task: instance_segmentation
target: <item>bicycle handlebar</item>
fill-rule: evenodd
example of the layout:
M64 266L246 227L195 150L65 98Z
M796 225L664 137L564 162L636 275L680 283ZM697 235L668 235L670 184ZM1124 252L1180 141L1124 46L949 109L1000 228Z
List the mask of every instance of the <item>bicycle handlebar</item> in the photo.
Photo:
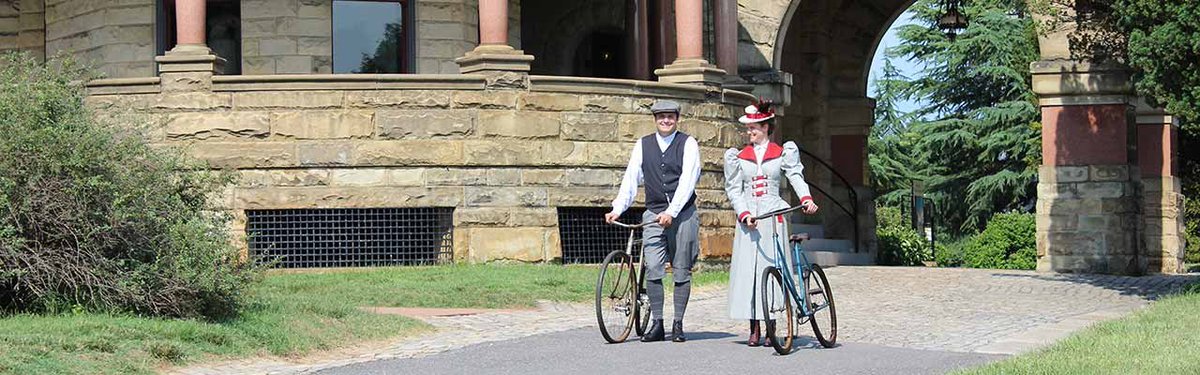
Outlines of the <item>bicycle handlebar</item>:
M788 213L804 208L803 204L787 208L773 211L757 216L752 219L756 220L760 220L771 217Z
M617 221L615 221L611 223L610 224L630 229L634 229L643 227L648 224L652 223L654 222L648 222L636 224L628 224Z

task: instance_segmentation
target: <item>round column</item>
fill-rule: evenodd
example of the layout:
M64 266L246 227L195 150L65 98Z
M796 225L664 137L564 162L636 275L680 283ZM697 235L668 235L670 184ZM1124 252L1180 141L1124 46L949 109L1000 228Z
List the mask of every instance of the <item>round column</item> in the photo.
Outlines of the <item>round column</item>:
M205 0L175 0L176 9L177 45L205 45L205 31L206 7Z
M507 0L479 0L479 19L480 41L480 45L507 45L508 27L508 13Z
M677 59L681 60L690 59L701 59L703 55L702 33L703 11L703 6L701 0L676 0L675 4L676 6L677 52Z

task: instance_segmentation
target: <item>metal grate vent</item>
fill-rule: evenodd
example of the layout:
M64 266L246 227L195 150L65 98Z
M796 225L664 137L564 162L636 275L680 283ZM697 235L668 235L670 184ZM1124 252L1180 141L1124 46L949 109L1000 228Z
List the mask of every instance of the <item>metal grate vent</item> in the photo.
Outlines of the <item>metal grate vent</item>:
M566 208L560 207L557 212L558 216L563 259L563 264L580 263L600 263L608 253L614 250L621 250L625 248L629 233L627 229L605 223L603 216L612 209L608 208ZM631 208L621 215L620 221L627 223L640 223L644 212L644 208ZM635 236L635 247L641 247L641 230L637 228ZM640 249L635 249L635 255L640 254Z
M427 208L306 209L262 210L247 210L249 243L249 250L256 262L265 263L276 261L275 268L358 267L432 264L450 261L452 257L453 208L433 207Z

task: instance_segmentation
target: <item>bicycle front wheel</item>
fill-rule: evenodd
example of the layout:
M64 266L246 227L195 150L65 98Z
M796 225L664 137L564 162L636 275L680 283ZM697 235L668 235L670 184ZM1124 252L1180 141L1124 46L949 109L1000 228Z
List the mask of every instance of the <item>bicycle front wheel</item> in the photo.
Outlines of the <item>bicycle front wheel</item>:
M835 345L837 334L837 324L834 298L825 274L820 266L814 263L805 283L807 288L809 307L811 314L810 323L816 337L823 347L830 348Z
M788 293L780 270L773 266L765 268L761 279L762 303L762 308L765 325L764 335L768 338L773 348L780 354L785 355L791 352L795 330L794 312L791 299Z
M625 341L630 333L634 318L637 295L632 262L630 257L623 251L617 250L608 254L604 260L600 269L596 287L595 307L600 331L605 340L610 343L617 343Z

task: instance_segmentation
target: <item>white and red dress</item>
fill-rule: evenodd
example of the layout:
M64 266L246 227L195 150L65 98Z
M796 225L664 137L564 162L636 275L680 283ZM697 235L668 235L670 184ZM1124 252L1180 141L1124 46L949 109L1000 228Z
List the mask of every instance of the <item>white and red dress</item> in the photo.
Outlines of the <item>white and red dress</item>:
M786 177L801 202L812 200L808 186L804 180L799 149L795 143L788 141L781 146L771 142L748 146L740 150L730 148L725 154L724 176L726 192L739 219L734 238L730 275L729 299L730 317L736 319L762 319L760 281L762 270L774 264L776 253L775 245L771 242L776 225L766 220L760 221L754 230L741 223L743 218L790 207L780 194L781 182ZM787 252L787 224L784 220L779 241Z

